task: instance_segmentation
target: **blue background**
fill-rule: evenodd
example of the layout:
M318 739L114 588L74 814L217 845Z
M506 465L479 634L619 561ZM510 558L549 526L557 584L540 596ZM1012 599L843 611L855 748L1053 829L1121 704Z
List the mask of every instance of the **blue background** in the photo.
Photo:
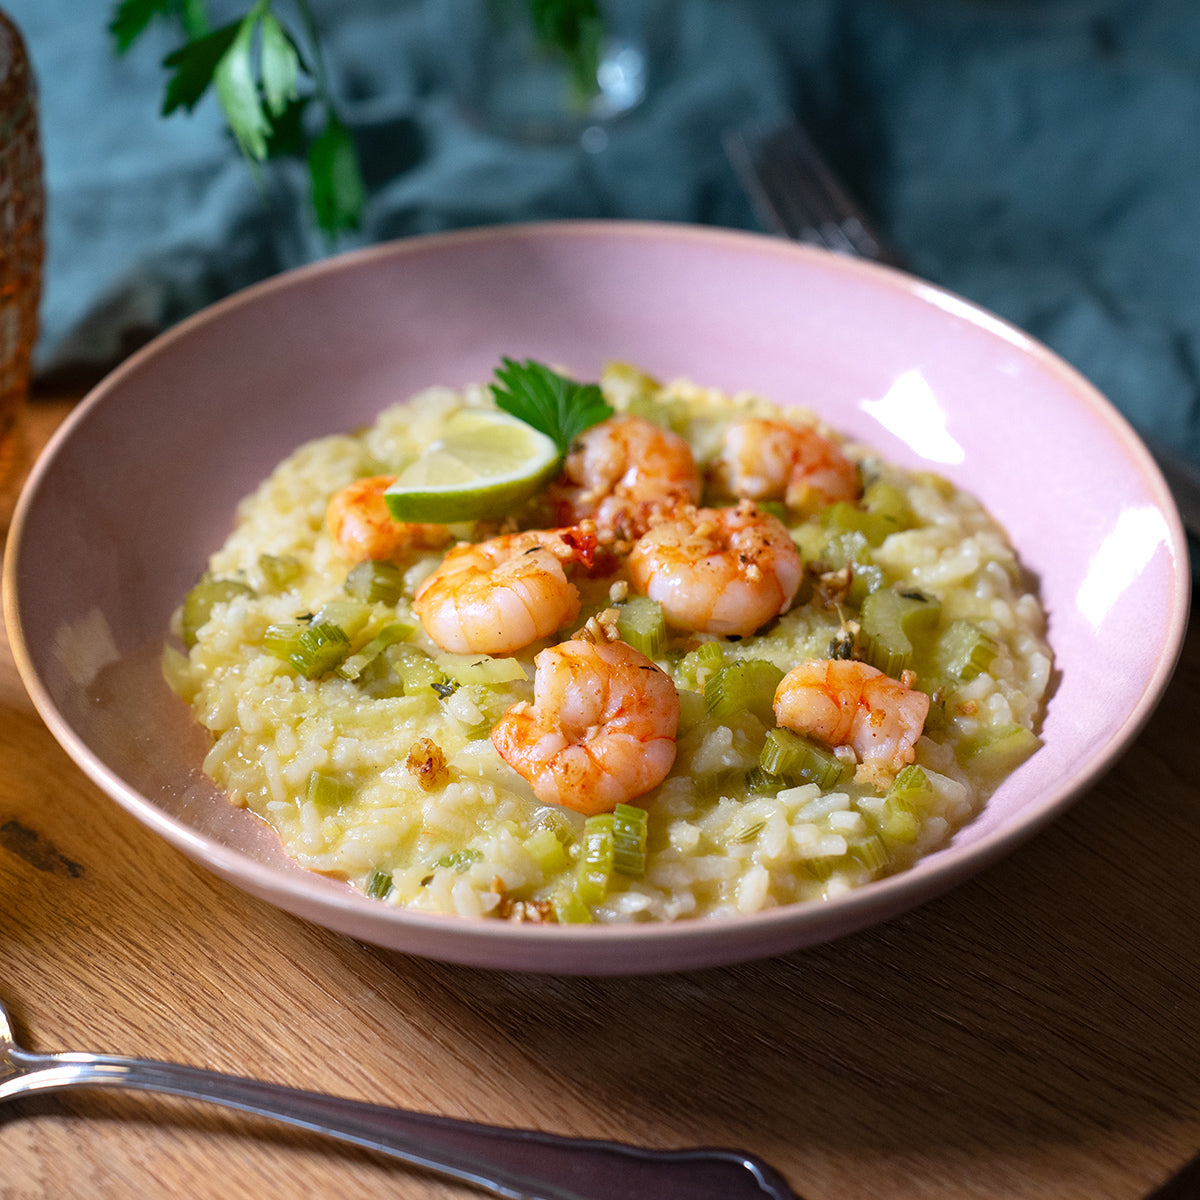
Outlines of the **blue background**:
M678 0L648 102L613 128L606 150L516 145L468 128L455 113L419 2L320 0L315 4L335 93L363 157L370 189L364 229L337 247L450 228L523 219L606 216L755 227L755 218L724 156L720 133L740 121L796 110L916 272L999 313L1058 350L1150 433L1200 461L1200 9L1194 0L994 0ZM294 162L271 167L260 190L228 138L211 97L192 114L161 119L162 57L176 42L167 30L152 30L121 60L115 57L106 29L111 7L95 0L8 0L7 10L23 30L38 78L49 203L47 268L37 362L40 373L110 362L155 331L241 286L329 252L308 221L305 176Z

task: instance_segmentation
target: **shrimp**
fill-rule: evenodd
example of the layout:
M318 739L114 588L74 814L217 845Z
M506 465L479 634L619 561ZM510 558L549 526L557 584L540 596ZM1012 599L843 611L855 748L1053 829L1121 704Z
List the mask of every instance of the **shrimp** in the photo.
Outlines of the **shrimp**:
M915 759L915 743L921 735L930 705L930 697L911 686L910 677L900 681L865 663L852 660L809 660L792 669L778 685L773 706L779 724L833 746L850 745L859 760L876 773L894 772Z
M395 476L379 475L359 479L335 493L326 509L326 525L340 554L355 563L366 559L397 561L410 552L438 548L449 540L450 534L445 525L401 522L392 518L382 494L395 480Z
M775 499L785 501L789 508L802 511L840 500L852 500L860 493L857 468L836 443L809 426L779 420L751 419L731 425L726 432L720 454L714 465L715 478L732 496L756 500Z
M556 530L533 530L455 546L417 590L412 605L428 636L444 650L460 653L509 654L555 632L580 614L579 592L566 575L565 564L576 562L590 565L595 545L595 533L581 527Z
M667 776L674 762L681 703L673 681L649 659L623 641L579 637L545 649L537 655L533 702L521 701L505 712L492 730L492 742L503 759L529 782L538 800L590 815L606 812L653 789Z
M673 518L661 520L635 543L627 562L633 586L662 605L667 622L683 629L746 637L789 608L803 576L803 562L784 524L745 500L735 507L718 509L688 508Z
M654 513L699 502L703 482L686 439L643 418L629 415L611 417L585 431L575 442L564 463L562 474L549 491L551 501L558 503L566 520L575 521L592 516L601 532L632 540L644 533Z

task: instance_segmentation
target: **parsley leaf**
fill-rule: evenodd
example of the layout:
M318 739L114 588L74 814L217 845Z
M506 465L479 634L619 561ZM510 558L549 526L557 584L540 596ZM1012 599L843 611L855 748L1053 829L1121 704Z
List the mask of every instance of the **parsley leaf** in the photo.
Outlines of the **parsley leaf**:
M165 117L181 107L191 112L209 87L219 63L234 41L241 23L235 21L211 33L187 42L163 59L163 67L173 73L168 80L162 112Z
M325 126L313 142L307 155L312 193L312 204L320 227L324 229L356 229L365 203L365 187L351 134L331 111Z
M491 386L498 407L551 437L565 456L572 443L582 432L612 415L614 410L604 399L597 384L583 384L560 375L541 363L529 359L521 364L505 356L495 374L500 383Z

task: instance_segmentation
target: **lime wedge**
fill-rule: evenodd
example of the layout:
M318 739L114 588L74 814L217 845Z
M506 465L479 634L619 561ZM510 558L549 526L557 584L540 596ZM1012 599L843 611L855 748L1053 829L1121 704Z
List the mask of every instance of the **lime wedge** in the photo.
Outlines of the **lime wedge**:
M383 495L391 515L399 521L453 523L503 515L534 495L556 473L560 457L554 440L508 413L486 410L461 410L447 419L444 435L426 448L398 477Z

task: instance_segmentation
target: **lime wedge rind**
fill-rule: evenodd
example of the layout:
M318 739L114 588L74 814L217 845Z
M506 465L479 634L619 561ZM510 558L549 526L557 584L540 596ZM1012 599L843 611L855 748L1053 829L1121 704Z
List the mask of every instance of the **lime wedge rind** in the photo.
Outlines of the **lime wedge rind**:
M557 472L561 455L552 439L507 413L465 410L448 419L445 434L403 470L384 496L393 519L408 522L455 523L504 515L534 496Z

